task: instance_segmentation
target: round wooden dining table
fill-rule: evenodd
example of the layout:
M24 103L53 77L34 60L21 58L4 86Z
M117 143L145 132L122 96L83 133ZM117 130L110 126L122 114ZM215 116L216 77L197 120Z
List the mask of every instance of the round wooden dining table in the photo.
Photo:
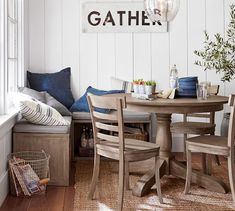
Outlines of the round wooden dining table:
M211 96L206 100L199 100L195 98L190 98L166 99L158 98L151 101L147 100L143 100L135 98L130 95L126 95L127 105L127 110L155 113L157 118L157 128L156 143L160 148L160 152L161 164L160 171L161 177L165 175L172 175L180 178L185 179L186 173L186 164L176 160L173 155L172 151L172 135L170 130L171 120L172 114L202 113L203 112L214 112L218 111L223 110L223 105L228 102L228 97L220 96ZM200 186L212 191L223 193L226 193L228 190L227 186L220 180L210 175L205 174L199 171L193 170L192 175L192 182L197 184ZM143 196L147 194L155 183L154 172L154 167L144 175L140 178L132 190L134 196Z

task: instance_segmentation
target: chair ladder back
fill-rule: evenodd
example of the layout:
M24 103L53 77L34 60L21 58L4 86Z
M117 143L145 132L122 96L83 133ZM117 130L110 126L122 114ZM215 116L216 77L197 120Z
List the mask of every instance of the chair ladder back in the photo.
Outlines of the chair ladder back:
M210 112L210 118L209 116L210 122L211 124L215 124L215 112Z
M234 149L235 133L235 94L231 95L230 94L229 101L229 106L231 106L231 110L229 123L228 134L228 145L231 149L232 150Z
M214 85L210 86L209 90L209 94L212 95L218 95L220 86L218 85ZM215 124L215 112L210 112L210 118L209 116L210 122L211 124Z
M218 85L211 85L209 88L209 94L212 95L216 95L220 92L219 91L220 86Z
M211 124L214 124L215 122L215 112L210 112L208 113L196 113L184 114L184 122L187 122L187 117L205 118L208 118L209 119ZM220 86L218 85L212 85L211 87L210 85L209 91L210 95L216 95L220 92L219 91Z
M126 99L125 97L124 104L122 103L124 102L120 99L117 99L117 103L118 109L117 108L118 116L118 128L119 144L119 149L120 149L119 153L120 159L124 159L124 155L125 145L124 132L124 128L123 111L123 105L125 105L126 107Z
M94 144L100 143L100 140L102 140L114 143L118 143L119 145L120 153L123 153L124 149L124 137L123 130L124 126L123 119L123 104L125 107L126 103L125 105L126 98L125 97L121 98L114 97L94 96L89 96L87 97L90 109L94 134ZM103 113L96 111L95 112L95 108L101 108L113 110L108 113ZM117 135L114 134L115 131Z

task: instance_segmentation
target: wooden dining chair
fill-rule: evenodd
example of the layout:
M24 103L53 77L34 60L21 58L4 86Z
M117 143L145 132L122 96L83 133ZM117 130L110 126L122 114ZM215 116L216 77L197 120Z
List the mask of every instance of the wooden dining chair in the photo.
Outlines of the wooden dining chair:
M185 186L185 194L189 193L191 178L192 171L191 160L191 152L200 152L208 154L226 156L228 159L228 169L230 185L231 192L232 194L233 202L235 205L235 179L234 156L234 152L235 130L235 95L231 95L229 99L229 106L231 106L231 114L230 118L229 127L228 137L217 136L213 135L205 135L187 139L186 142L187 167L186 181Z
M157 189L157 193L161 204L163 202L161 194L159 167L160 163L159 158L159 147L155 144L147 142L131 139L124 139L124 133L123 110L126 106L126 98L124 97L119 98L115 97L99 96L88 96L88 101L90 109L92 121L94 137L94 164L93 175L90 190L88 197L90 199L92 199L95 191L96 185L98 180L100 164L100 156L102 156L113 159L119 161L119 175L118 198L118 210L122 210L123 205L124 185L124 179L128 187L129 181L129 176L128 163L136 161L146 160L150 158L155 157L155 177ZM110 110L110 113L102 113L98 112L97 108L101 108Z
M214 135L215 131L215 125L216 127L215 120L215 112L211 112L207 113L188 113L183 115L183 122L175 122L171 124L171 132L173 133L180 134L184 134L184 153L185 151L185 141L188 137L189 134L196 135L205 135L207 134ZM203 169L204 173L210 173L210 167L206 166L208 165L207 163L206 156L203 155L202 160ZM209 90L210 95L217 95L219 91L219 85L212 85ZM188 121L188 117L200 118L204 118L209 119L209 122L195 121ZM215 160L218 165L220 165L219 157L215 155Z

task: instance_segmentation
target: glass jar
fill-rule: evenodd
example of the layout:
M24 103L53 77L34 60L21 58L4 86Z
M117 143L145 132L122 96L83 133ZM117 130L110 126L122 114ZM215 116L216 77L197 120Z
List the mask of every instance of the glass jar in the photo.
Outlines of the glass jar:
M81 136L81 146L82 148L86 148L88 144L87 133L85 127L83 127L83 130Z
M93 131L91 128L90 131L89 135L88 144L89 148L94 148L94 144Z
M174 65L171 70L170 73L169 84L171 89L173 89L177 88L178 84L178 71L176 65Z

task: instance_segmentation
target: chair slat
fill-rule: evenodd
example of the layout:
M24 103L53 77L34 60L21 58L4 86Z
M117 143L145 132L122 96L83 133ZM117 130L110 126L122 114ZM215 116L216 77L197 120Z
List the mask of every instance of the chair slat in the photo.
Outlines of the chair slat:
M229 104L228 102L229 106L235 106L235 94L232 94L229 99Z
M106 140L112 142L119 143L119 137L114 136L105 134L99 132L98 131L97 136L99 139Z
M120 93L120 97L114 97L111 95L99 96L99 98L96 98L95 97L96 96L89 95L90 98L92 102L92 106L95 107L100 108L117 110L117 100L120 99L122 100L123 108L127 107L126 106L126 103L125 96L122 96ZM94 101L94 97L96 99Z
M102 122L96 122L95 124L97 128L106 130L111 131L118 132L118 127L113 125L101 123Z
M118 120L117 116L117 112L106 113L102 113L94 111L93 112L94 117L102 120L109 120L116 121Z

